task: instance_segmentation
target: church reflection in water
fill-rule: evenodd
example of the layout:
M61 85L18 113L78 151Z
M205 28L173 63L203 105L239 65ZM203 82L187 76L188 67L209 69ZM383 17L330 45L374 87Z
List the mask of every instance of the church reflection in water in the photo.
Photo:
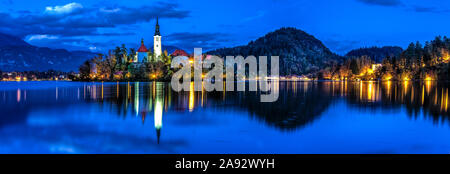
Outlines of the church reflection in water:
M165 83L152 82L148 83L140 82L118 82L113 85L104 85L103 83L100 85L94 83L83 86L83 100L94 101L102 104L109 103L113 104L110 109L116 109L118 116L125 117L129 116L140 117L143 125L147 122L149 117L153 116L154 127L156 132L158 144L161 135L161 131L163 124L163 113L169 109L171 102L172 92ZM101 91L101 96L97 96L99 95L97 91Z
M159 143L163 127L164 115L168 112L184 112L188 114L199 114L206 109L212 109L225 112L229 109L240 109L248 112L250 117L256 118L277 129L287 131L299 129L319 118L329 107L332 103L345 101L348 107L368 108L382 110L405 108L409 116L413 118L418 116L429 117L437 124L449 121L450 113L448 109L448 84L430 81L420 82L413 82L409 81L401 82L386 81L382 82L334 82L330 81L320 82L295 82L273 81L275 87L272 92L279 93L279 99L273 103L259 103L261 92L219 92L193 91L194 83L190 84L191 91L179 92L173 92L169 83L153 82L124 82L105 85L97 83L88 84L78 88L78 100L99 102L105 107L105 103L112 103L110 110L116 110L118 116L124 117L131 116L140 118L144 125L153 115L153 123ZM17 93L17 102L23 102L24 91L20 89ZM58 96L58 88L54 96Z

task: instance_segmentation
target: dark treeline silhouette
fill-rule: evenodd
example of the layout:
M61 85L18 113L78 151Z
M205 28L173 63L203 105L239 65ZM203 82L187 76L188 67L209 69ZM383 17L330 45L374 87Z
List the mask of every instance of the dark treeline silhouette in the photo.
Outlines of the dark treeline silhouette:
M380 64L382 60L388 56L393 57L400 55L403 51L404 50L400 47L396 46L386 46L382 47L377 47L361 48L353 50L352 50L345 55L345 57L350 58L356 58L364 56L368 56L369 57L374 61Z

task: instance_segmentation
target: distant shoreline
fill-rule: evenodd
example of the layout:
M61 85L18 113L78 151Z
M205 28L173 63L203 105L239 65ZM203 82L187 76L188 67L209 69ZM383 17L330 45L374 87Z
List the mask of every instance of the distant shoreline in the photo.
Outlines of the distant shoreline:
M283 82L450 82L447 80L329 80L325 79L321 80L298 80L288 79L284 79L282 80L278 80L276 81ZM96 83L107 82L109 83L114 82L122 82L120 83L127 82L164 82L169 83L170 81L149 80L147 81L143 80L131 81L91 81L71 80L19 80L0 80L0 82L92 82ZM260 81L258 80L243 80L247 82L252 81ZM272 80L269 79L265 81L274 81L276 80ZM242 82L240 81L233 81L236 82ZM223 82L226 82L225 78Z

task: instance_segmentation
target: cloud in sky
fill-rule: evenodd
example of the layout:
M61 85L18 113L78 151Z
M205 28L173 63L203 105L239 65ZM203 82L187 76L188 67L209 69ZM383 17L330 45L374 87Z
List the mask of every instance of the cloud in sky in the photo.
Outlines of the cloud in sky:
M402 1L398 0L356 0L363 3L365 4L390 7L402 7L406 10L407 10L420 13L446 13L450 12L450 10L437 7L423 5L419 5L415 4L415 5L407 3L403 3Z
M25 37L29 35L45 35L68 36L88 36L103 35L98 29L107 28L112 28L123 25L153 21L157 16L160 18L175 18L180 19L185 18L189 15L189 11L178 9L178 4L164 2L149 6L145 6L137 8L124 6L112 8L102 8L84 7L78 3L70 3L62 6L46 7L45 11L41 12L29 12L14 16L9 13L0 13L0 32L12 34L22 37Z
M46 7L45 12L51 14L69 14L77 10L79 10L83 8L83 6L82 5L78 3L73 2L62 6L56 6L52 7L50 6Z
M101 13L102 12L109 13L115 13L120 11L122 9L118 8L100 8Z
M45 35L32 35L26 40L30 41L35 40L50 39L58 39L58 38L57 36Z
M357 0L357 1L370 5L387 6L399 6L403 4L400 0Z

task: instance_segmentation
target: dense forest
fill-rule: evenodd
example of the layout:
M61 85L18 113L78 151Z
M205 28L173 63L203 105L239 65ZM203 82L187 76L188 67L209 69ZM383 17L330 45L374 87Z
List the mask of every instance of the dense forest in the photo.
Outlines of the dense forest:
M385 46L383 47L377 47L361 48L353 50L352 50L345 55L345 57L350 58L355 58L363 56L367 56L371 58L374 61L378 63L379 63L385 58L389 56L392 57L397 56L401 54L403 50L401 47L395 46Z
M342 63L340 64L335 64L324 69L315 75L320 79L346 80L450 80L449 67L449 62L450 38L438 36L433 41L427 41L424 46L418 42L410 44L407 49L403 51L398 55L389 55L384 58L381 63L377 63L375 59L369 55L361 55L358 57L351 57Z
M343 57L339 56L332 52L319 40L303 31L293 28L282 28L275 31L271 32L260 38L247 44L248 45L229 48L223 48L208 52L207 54L216 55L223 57L226 56L234 56L241 55L245 57L251 55L258 57L259 56L279 56L280 60L280 75L284 76L293 75L298 75L315 72L325 67L342 61Z

